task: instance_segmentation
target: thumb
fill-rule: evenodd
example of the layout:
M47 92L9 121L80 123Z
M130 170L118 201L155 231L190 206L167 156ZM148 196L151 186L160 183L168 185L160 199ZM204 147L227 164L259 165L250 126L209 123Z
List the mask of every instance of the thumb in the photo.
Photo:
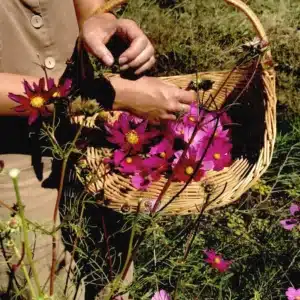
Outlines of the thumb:
M112 65L114 61L113 55L111 53L105 45L110 39L116 31L114 24L108 22L104 22L105 20L94 18L92 17L91 19L86 21L83 28L82 33L85 46L89 52L90 52L98 58L105 64L108 66Z
M103 62L106 66L110 66L114 63L114 59L111 53L105 45L100 41L96 41L95 43L85 44L86 47L88 51L94 55Z

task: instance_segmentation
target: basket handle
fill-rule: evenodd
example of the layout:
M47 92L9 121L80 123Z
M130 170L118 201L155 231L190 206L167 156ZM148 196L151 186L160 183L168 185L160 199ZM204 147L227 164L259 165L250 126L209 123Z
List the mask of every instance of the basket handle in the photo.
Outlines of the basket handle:
M240 0L225 0L225 2L237 8L243 12L251 22L254 27L255 30L261 40L265 42L268 42L268 38L262 24L256 15L251 8L242 1Z

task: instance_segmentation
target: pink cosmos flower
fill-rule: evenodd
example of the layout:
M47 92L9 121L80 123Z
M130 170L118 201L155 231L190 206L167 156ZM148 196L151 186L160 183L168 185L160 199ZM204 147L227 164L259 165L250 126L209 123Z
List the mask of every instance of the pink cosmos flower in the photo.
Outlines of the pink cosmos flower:
M286 291L286 295L288 299L289 300L300 300L300 289L296 289L292 287L291 287Z
M168 159L172 157L174 154L173 147L173 143L168 139L164 138L161 142L152 147L151 148L149 153L151 154L149 155L157 155L162 158L164 159Z
M133 117L127 114L123 113L116 122L112 125L105 125L106 129L111 136L106 139L110 142L116 144L125 151L131 150L135 153L141 151L143 146L151 141L151 139L159 135L159 132L156 130L152 130L148 132L146 131L148 123L146 120L134 126L132 119Z
M207 143L210 139L213 134L214 136L214 140L219 139L225 140L228 141L229 139L229 130L223 130L222 122L216 118L216 115L212 113L208 113L205 117L203 121L203 124L202 129L205 131L206 135L206 141Z
M48 81L48 88L50 91L51 89L53 93L52 96L53 98L60 97L64 97L68 96L69 93L72 85L72 80L70 79L66 79L63 85L61 85L57 86L55 83L53 78L49 78Z
M280 223L284 229L288 230L292 230L293 228L299 224L300 224L300 205L294 204L292 204L290 208L290 214L296 218L284 219L286 220L281 220Z
M204 144L204 140L206 137L206 133L200 129L199 128L195 135L191 144L189 145L196 151L198 151L199 148L203 149L205 145ZM184 141L187 143L189 143L191 139L195 129L195 123L194 126L185 126L184 131Z
M220 272L226 272L231 264L233 262L222 259L222 256L215 254L217 253L213 250L206 250L203 252L207 255L207 259L205 259L206 262L210 264L213 268L215 268Z
M121 150L117 150L114 152L114 156L113 161L115 166L118 167L121 172L127 174L132 174L142 169L143 163L143 159L140 157L136 155L134 156L130 156Z
M192 150L194 149L189 149L186 153L185 157L181 160L179 167L176 167L179 161L183 153L183 150L178 150L180 151L175 152L175 158L172 165L173 169L176 168L175 179L182 182L187 182L190 178L194 172L197 165L196 154L196 152ZM205 171L203 167L203 165L194 176L193 179L195 181L200 181L203 176L205 175Z
M169 294L164 290L159 290L161 291L157 291L151 299L152 300L171 300L171 298Z
M41 78L38 84L34 83L32 87L25 79L23 83L26 96L20 95L16 95L12 93L9 93L8 96L10 99L20 104L13 108L16 112L24 112L29 111L29 117L28 122L30 126L40 116L46 116L50 115L50 114L46 106L50 98L52 97L53 91L47 91L45 88L45 79Z
M168 139L172 140L177 137L178 138L183 138L185 126L183 122L177 121L168 121L166 125L166 129L163 133L164 137Z
M142 166L134 175L131 180L133 186L138 189L141 190L145 190L149 187L152 182L160 180L161 176L161 173L168 169L168 163L164 158L156 157L158 156L153 156L143 160Z
M232 148L232 144L221 139L216 139L208 149L204 159L205 162L212 162L213 164L213 170L218 171L222 170L224 167L228 167L231 163L232 161L230 152ZM204 150L200 149L197 154L198 157L201 156L201 152L199 152Z
M160 173L156 171L142 170L133 175L131 179L132 186L139 190L147 190L147 189L153 181L157 181L160 179L161 175Z
M195 102L190 105L190 111L184 115L183 120L184 125L188 125L192 126L198 123L197 122L197 121L202 119L204 112L204 110L202 109L199 110L199 107L197 103Z

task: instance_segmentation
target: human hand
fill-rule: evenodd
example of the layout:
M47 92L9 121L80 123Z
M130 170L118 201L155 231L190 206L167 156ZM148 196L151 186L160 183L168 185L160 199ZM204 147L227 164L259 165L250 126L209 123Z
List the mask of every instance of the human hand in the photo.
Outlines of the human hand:
M113 108L115 110L122 110L127 111L136 115L147 119L153 123L158 123L163 120L177 120L176 114L188 112L190 109L190 104L196 100L196 93L193 91L188 91L181 89L174 85L163 81L157 78L149 77L145 76L135 81L130 81L115 77L110 80L116 91L116 96Z
M116 19L112 14L104 13L103 14L90 17L82 24L82 35L84 43L88 50L96 56L108 66L112 65L114 61L114 58L106 46L107 43L114 34L118 35L122 39L131 45L120 55L119 59L120 69L123 71L129 68L135 69L135 74L137 75L151 68L155 64L154 49L151 43L147 37L134 21L127 19Z

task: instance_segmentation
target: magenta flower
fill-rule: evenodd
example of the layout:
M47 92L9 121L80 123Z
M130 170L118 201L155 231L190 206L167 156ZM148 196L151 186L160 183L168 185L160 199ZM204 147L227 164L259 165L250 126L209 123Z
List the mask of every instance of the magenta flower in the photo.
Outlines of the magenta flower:
M192 126L196 124L198 120L201 120L203 116L204 112L204 110L202 109L199 110L198 104L195 102L190 105L190 111L184 115L183 120L184 125L187 125Z
M215 114L209 113L205 116L205 117L202 124L203 124L202 129L205 131L206 135L206 141L208 142L210 139L213 134L214 136L214 140L219 139L220 139L228 141L229 139L229 130L223 130L222 122L216 118Z
M34 83L32 87L25 79L23 83L26 96L20 95L16 95L12 93L9 93L8 96L10 99L20 104L12 109L18 112L24 112L29 111L29 117L28 122L30 126L40 116L46 116L50 115L50 114L46 106L53 93L50 89L48 92L45 88L45 79L41 78L38 84Z
M189 149L186 153L185 157L181 160L180 164L177 168L176 166L178 163L183 153L183 150L178 150L180 151L175 152L175 158L172 165L173 169L176 167L175 180L176 179L181 182L187 182L190 178L194 172L197 165L196 154L196 152L192 150L194 149ZM197 172L194 176L193 179L195 181L200 181L203 176L205 175L205 171L203 167L203 165Z
M146 131L148 123L146 120L136 125L132 120L132 117L125 113L123 113L116 122L112 125L106 125L106 129L111 136L106 139L110 142L116 144L125 151L132 151L136 153L141 151L143 146L151 141L151 139L159 135L159 132L156 130L152 130L148 132Z
M164 290L159 290L161 291L157 291L151 299L152 300L171 300L171 298L169 294Z
M293 218L282 220L281 219L280 223L284 229L288 230L292 230L293 228L299 224L300 224L300 205L294 204L292 204L290 208L290 214L295 217Z
M204 144L204 140L206 136L205 132L200 129L199 128L195 135L191 144L189 145L196 151L200 150L198 149L203 149L205 145ZM187 143L189 143L192 137L193 133L195 129L195 123L194 126L185 126L184 131L184 141Z
M49 78L47 83L48 85L48 90L51 90L52 92L52 96L53 98L60 97L64 97L68 96L69 93L72 85L72 81L71 79L67 79L65 80L63 85L61 85L57 86L55 83L53 78Z
M205 156L204 161L213 163L213 170L218 171L222 170L224 167L228 167L231 163L232 161L230 152L232 148L232 144L223 140L219 139L216 139L208 149L208 150ZM199 151L197 157L201 156L201 152L200 154ZM203 148L199 150L203 151Z
M113 161L115 166L118 167L121 172L127 174L132 174L142 169L143 163L143 159L140 157L136 155L134 156L130 156L121 150L117 150L114 152L114 156Z
M288 299L289 300L300 300L300 289L296 289L292 287L291 287L286 291L286 295Z
M142 166L134 175L131 180L133 186L138 189L141 190L145 190L149 187L152 182L160 180L161 176L161 173L168 169L168 162L163 158L161 158L157 156L153 156L143 160Z
M157 155L162 158L164 159L168 159L172 157L174 155L173 146L173 145L169 139L164 138L161 142L152 147L151 148L149 153L151 154L149 155Z
M177 121L168 121L166 129L163 133L165 138L173 140L175 137L179 138L183 138L184 134L185 127L184 123Z
M147 190L147 189L153 181L157 181L160 179L161 175L159 172L155 171L148 172L150 171L148 170L141 170L133 175L131 179L132 186L139 190Z
M216 269L220 272L226 272L231 264L233 262L222 259L222 256L215 254L217 253L213 250L206 250L203 252L207 255L207 259L204 260L212 266L212 267Z

